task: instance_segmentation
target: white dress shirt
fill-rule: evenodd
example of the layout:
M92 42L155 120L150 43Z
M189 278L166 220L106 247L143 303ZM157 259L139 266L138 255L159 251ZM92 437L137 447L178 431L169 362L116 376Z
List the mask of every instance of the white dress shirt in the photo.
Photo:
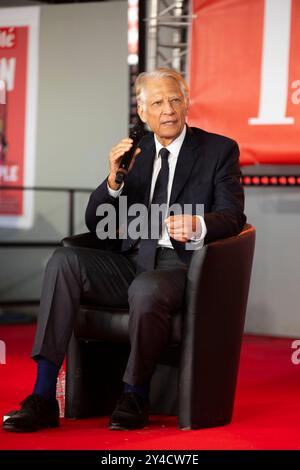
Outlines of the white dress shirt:
M167 196L167 204L169 204L170 197L178 156L186 134L186 125L179 136L166 147L169 152L168 160L169 166L169 174ZM161 167L161 157L159 156L159 152L163 146L154 135L156 150L156 154L154 160L150 193L150 202L152 199L156 181L158 175ZM205 237L207 230L203 216L196 216L199 218L201 225L201 234L195 236L191 239L194 249L199 249L203 247ZM166 225L164 225L162 235L157 244L162 247L173 248L167 229ZM118 190L113 190L107 185L109 194L114 197L118 197L122 192L124 184L123 182L121 186Z

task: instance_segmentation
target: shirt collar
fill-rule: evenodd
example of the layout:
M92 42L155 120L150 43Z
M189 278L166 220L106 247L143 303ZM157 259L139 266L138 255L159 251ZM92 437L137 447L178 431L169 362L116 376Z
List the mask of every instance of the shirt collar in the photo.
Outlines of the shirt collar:
M185 125L180 135L166 147L169 151L171 155L171 156L175 156L177 158L183 142L186 134L186 125ZM155 134L154 135L156 150L156 159L158 158L159 152L163 146L158 140Z

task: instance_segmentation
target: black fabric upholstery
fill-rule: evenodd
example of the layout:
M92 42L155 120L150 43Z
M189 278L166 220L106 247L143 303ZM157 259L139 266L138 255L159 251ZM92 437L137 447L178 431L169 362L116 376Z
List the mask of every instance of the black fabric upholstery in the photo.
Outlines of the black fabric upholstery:
M194 252L188 272L184 311L174 313L172 331L169 344L164 352L153 376L150 393L151 413L178 414L178 424L181 429L192 429L224 425L230 422L232 417L237 377L255 242L255 228L247 223L239 235L209 243L201 250ZM129 353L128 324L128 310L124 308L109 309L103 306L81 305L67 355L66 417L77 418L111 413L122 387L122 377ZM85 234L63 240L64 246L100 246L101 242L90 234ZM100 377L106 377L105 385Z

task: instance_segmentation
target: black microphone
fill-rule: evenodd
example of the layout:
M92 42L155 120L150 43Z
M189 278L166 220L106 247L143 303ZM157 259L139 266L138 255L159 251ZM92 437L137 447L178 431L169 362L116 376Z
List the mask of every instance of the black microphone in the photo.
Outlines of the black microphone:
M136 125L132 129L129 136L133 141L133 144L130 150L125 153L122 158L121 162L119 166L120 169L125 170L125 172L119 170L116 174L115 181L118 184L122 184L126 175L134 154L135 150L137 149L138 145L143 137L147 134L147 132L139 120Z

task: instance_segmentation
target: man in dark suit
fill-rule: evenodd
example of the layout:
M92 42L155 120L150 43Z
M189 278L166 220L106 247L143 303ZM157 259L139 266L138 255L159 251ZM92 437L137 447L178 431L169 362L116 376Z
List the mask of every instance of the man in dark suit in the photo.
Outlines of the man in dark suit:
M86 213L86 225L102 239L104 231L109 231L105 250L81 248L61 248L55 251L46 268L38 326L32 355L38 364L38 373L33 393L23 401L21 410L5 421L4 428L9 431L32 431L49 426L57 426L59 421L55 390L58 372L63 360L79 306L82 298L110 306L130 304L129 330L131 350L124 376L124 391L110 419L110 429L136 429L144 427L148 422L148 392L150 379L158 359L168 340L172 313L183 301L187 268L194 250L201 249L204 243L238 234L245 224L243 189L240 182L239 153L237 144L231 139L187 126L188 92L186 83L178 73L170 69L159 69L153 72L142 74L137 79L136 88L139 117L153 130L141 140L123 184L116 183L116 177L122 157L133 145L132 139L125 138L112 149L109 156L110 171L106 180L91 194ZM145 208L144 216L137 225L133 209ZM111 207L114 220L104 215ZM126 200L128 211L124 211L121 200ZM202 204L204 212L198 211ZM157 207L163 209L155 213Z

